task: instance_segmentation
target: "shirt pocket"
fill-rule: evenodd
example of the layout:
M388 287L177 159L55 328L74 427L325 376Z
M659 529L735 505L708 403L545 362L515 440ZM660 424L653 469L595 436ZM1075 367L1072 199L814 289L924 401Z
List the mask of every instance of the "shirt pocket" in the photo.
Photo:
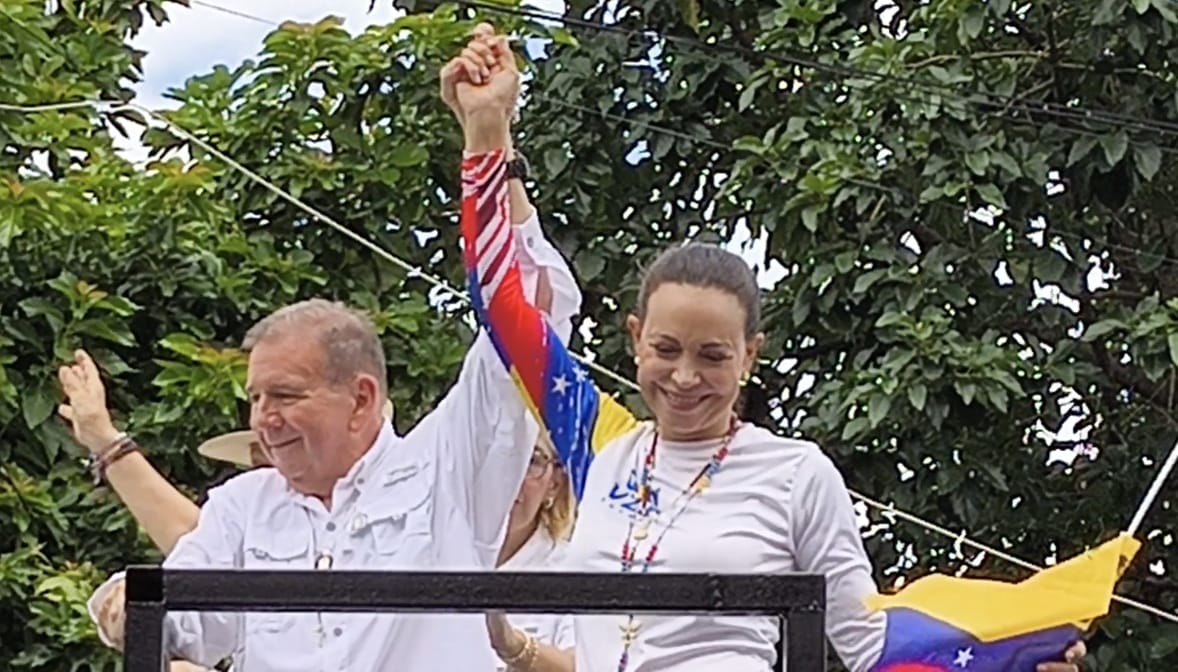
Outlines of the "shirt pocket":
M275 535L271 537L247 540L243 549L244 569L275 571L304 570L313 568L310 539L304 535L296 533ZM312 629L299 626L314 615L296 612L249 612L245 619L245 628L251 644L256 646L259 638L281 637L284 647L292 635L299 635L293 639L307 639Z
M277 534L263 539L248 539L244 545L244 568L249 569L287 570L312 569L313 565L310 556L310 539L302 534Z
M373 569L428 569L433 558L434 547L441 539L435 539L432 521L433 517L432 478L428 465L414 465L389 472L383 488L377 491L364 507L365 524L356 532L356 536L368 538L367 564Z

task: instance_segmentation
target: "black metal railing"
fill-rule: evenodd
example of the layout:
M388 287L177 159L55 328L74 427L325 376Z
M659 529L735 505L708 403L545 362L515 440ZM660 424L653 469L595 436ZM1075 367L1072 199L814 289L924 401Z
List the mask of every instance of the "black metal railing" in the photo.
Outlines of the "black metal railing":
M781 617L782 627L777 669L789 672L820 672L826 667L825 580L819 575L596 574L540 572L431 572L180 570L148 566L128 567L126 578L125 672L160 672L165 669L164 621L167 611L403 612L479 613L489 611L528 613L624 613L774 615Z

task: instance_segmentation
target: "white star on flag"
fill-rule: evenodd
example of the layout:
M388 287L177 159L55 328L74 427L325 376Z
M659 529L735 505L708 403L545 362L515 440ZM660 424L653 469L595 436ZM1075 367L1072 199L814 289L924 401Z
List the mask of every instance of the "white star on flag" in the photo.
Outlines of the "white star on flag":
M971 648L967 648L958 651L954 662L955 666L962 668L966 668L974 657Z
M558 394L564 394L570 385L563 375L561 375L556 377L553 382L554 384L553 391Z

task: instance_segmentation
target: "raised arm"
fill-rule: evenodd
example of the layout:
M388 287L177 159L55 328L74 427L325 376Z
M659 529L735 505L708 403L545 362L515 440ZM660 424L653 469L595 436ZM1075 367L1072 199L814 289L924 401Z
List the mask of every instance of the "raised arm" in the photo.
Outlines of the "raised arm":
M540 430L515 390L513 379L503 367L488 333L481 328L463 364L458 381L438 406L413 432L438 449L439 475L474 529L476 560L492 568L497 558L510 508L517 495ZM494 149L505 155L511 151L508 121L518 95L518 74L512 61L509 69L488 61L491 51L482 40L493 32L489 26L474 37L463 54L444 67L440 79L443 99L451 107L463 128L467 148ZM521 184L511 184L504 179L494 199L506 244L524 251L512 268L533 295L544 294L555 312L564 315L564 334L571 334L571 317L579 310L580 294L566 261L545 238Z
M569 474L574 493L579 499L595 448L632 427L636 421L617 402L599 393L583 368L573 358L542 312L525 297L513 238L508 232L506 200L506 153L502 148L481 152L467 152L463 162L463 192L462 225L468 286L480 323L487 330L501 362L511 374L526 404L547 432ZM596 431L600 419L608 431Z
M568 472L574 493L579 499L595 450L630 428L637 422L621 405L598 391L583 368L572 358L564 342L545 315L525 296L515 240L509 232L507 148L491 143L468 145L463 162L462 228L468 287L480 324L486 329L502 364L510 372L525 403L546 431ZM555 314L557 324L563 326L562 315Z
M107 405L105 390L97 367L88 352L77 350L73 364L59 368L59 379L68 401L59 408L59 413L70 425L76 441L88 450L92 456L100 460L112 460L102 475L157 547L165 554L170 553L178 539L196 526L199 510L196 504L174 486L138 451L128 452L119 448L120 440L125 437L114 426Z

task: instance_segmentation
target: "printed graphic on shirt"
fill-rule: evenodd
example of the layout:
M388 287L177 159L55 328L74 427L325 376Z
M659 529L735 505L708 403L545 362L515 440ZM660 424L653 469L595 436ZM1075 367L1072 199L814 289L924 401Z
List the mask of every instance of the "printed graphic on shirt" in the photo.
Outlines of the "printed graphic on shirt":
M615 482L605 500L611 509L623 511L632 519L637 518L642 509L639 493L639 476L637 468L632 468L625 484ZM661 512L659 504L659 497L661 489L652 483L647 515L647 519L657 519Z

